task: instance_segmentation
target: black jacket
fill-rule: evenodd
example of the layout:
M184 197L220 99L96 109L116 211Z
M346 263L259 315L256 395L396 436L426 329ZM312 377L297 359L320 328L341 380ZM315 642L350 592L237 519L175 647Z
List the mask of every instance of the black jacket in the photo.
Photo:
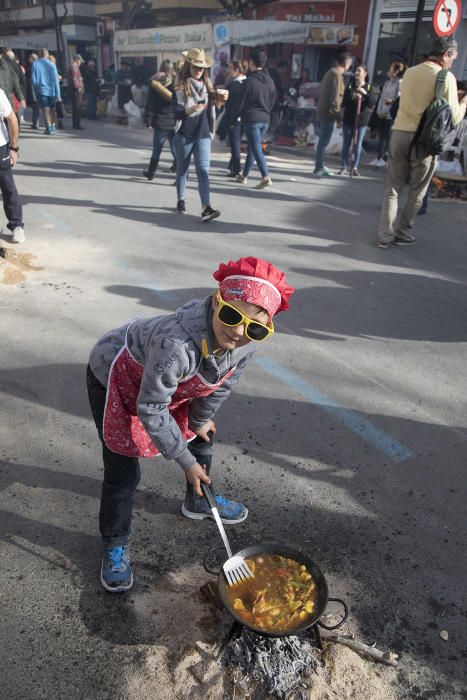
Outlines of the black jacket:
M12 106L13 106L13 95L20 101L25 99L16 70L12 67L6 57L0 56L0 88L4 90Z
M86 66L81 71L83 75L83 79L84 89L85 94L92 94L99 95L100 93L99 79L96 70Z
M343 99L343 123L354 126L357 109L357 100L354 94L356 88L353 80L345 89ZM359 126L368 126L372 113L374 107L376 103L376 97L370 83L365 83L362 87L368 93L362 97L359 121Z
M273 81L268 72L263 70L258 70L248 75L247 79L244 84L244 89L243 94L238 106L239 112L237 116L241 116L242 123L268 123L270 119L270 115L276 101L277 92Z
M246 80L246 77L241 80L237 79L232 80L227 86L229 94L228 100L225 104L225 115L224 119L226 120L227 126L232 126L238 121L242 103Z
M174 96L174 89L172 85L164 87L159 80L154 79L150 81L144 117L146 123L154 128L162 129L168 131L172 131L175 126L175 119L173 102Z

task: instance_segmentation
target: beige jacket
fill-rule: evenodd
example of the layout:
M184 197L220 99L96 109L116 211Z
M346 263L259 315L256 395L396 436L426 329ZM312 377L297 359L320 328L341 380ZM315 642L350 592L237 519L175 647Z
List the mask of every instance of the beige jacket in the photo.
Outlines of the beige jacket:
M317 108L318 119L331 119L336 121L340 119L342 103L345 87L343 76L341 72L336 68L331 68L324 76L321 83L320 92Z
M407 70L402 80L400 98L400 103L393 129L408 132L416 132L422 115L434 97L436 77L441 68L439 64L428 61ZM456 79L449 71L446 77L444 98L450 103L454 125L458 124L464 117L466 110L466 104L460 105L458 97Z

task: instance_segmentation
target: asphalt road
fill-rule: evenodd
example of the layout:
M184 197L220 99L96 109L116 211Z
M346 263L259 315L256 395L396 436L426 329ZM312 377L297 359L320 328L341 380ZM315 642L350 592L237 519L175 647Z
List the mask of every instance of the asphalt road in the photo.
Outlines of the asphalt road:
M418 244L412 248L381 250L374 245L385 176L364 166L361 179L316 180L306 157L276 151L270 162L274 187L256 192L257 171L246 188L225 178L226 153L217 145L212 167L212 205L222 210L222 218L203 226L194 178L189 181L186 217L174 214L175 192L166 152L159 177L150 184L140 176L148 156L150 134L101 122L83 132L64 132L52 138L24 129L16 181L24 200L27 242L16 250L33 254L38 270L26 270L24 281L12 286L0 283L2 330L0 380L0 514L2 590L0 623L2 696L12 698L126 698L127 669L138 665L142 646L152 644L151 632L135 623L133 607L164 573L196 563L219 540L212 525L188 523L178 514L184 481L175 463L147 461L135 507L135 590L117 601L99 585L100 546L97 524L101 471L99 446L86 401L84 376L89 350L101 333L133 316L169 313L187 300L207 294L213 287L212 272L220 262L246 255L266 257L285 270L296 290L290 312L279 316L275 338L262 344L234 394L218 416L217 487L247 502L251 515L246 523L230 531L236 546L274 538L306 549L328 576L331 594L345 597L351 608L351 624L362 638L399 651L403 657L397 676L400 698L461 698L466 644L465 594L466 314L466 205L455 201L430 202L429 213L417 221ZM448 642L439 637L441 629L449 632Z

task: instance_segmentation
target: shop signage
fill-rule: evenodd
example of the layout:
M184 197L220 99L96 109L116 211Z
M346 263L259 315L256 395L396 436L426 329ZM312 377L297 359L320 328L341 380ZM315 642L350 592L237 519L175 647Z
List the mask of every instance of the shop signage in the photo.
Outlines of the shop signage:
M239 20L215 25L213 34L215 45L218 46L229 43L247 46L256 46L265 44L282 43L302 44L307 42L309 32L309 28L306 24L287 22L288 21L280 22L272 20Z
M350 25L331 25L327 26L313 26L310 28L308 44L319 45L351 45L353 42L354 30L354 26Z
M274 17L279 20L313 23L341 23L344 19L344 11L345 3L339 2L317 2L312 4L304 3L293 3L279 4L274 10Z
M45 33L32 34L30 35L24 34L1 38L2 45L4 45L14 50L29 50L34 51L43 48L48 48L49 50L56 51L57 49L56 37L55 33Z
M435 32L438 36L447 36L453 34L458 27L461 17L461 5L460 0L438 0L433 13L433 24Z
M287 21L311 23L340 23L344 22L345 0L335 0L328 2L281 2L270 5L258 6L256 9L256 19L274 19L280 21Z
M212 45L212 24L186 25L178 27L157 28L136 30L116 31L114 37L114 51L124 55L144 55L167 51L180 51L195 46L199 48L210 49Z

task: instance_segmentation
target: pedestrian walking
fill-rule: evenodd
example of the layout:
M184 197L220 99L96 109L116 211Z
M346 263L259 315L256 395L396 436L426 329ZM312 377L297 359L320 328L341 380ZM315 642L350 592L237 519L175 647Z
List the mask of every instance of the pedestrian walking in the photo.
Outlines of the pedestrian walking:
M14 76L22 94L22 100L13 90L12 99L12 104L14 112L17 116L19 125L21 124L22 118L26 105L25 101L26 89L26 82L25 73L23 69L12 50L5 47L0 47L0 54Z
M16 97L18 107L25 107L26 105L24 93L21 87L17 72L11 65L11 61L6 54L7 49L3 48L0 48L0 87L5 93L13 109L14 107L14 101Z
M100 92L100 85L95 61L93 59L89 59L83 69L83 78L84 94L86 102L86 117L90 120L97 120L97 103Z
M99 525L104 547L100 581L107 591L115 593L129 590L134 583L129 554L133 496L140 479L139 458L161 455L176 462L183 471L186 479L185 496L180 512L187 518L197 522L213 516L201 489L201 483L210 484L222 522L230 524L240 523L248 517L248 511L243 503L227 498L216 491L211 480L213 436L217 433L214 417L237 383L247 363L253 356L257 342L266 340L274 331L273 316L289 307L288 301L294 290L287 283L284 273L267 261L250 257L220 265L214 275L219 288L203 299L190 301L169 315L135 320L105 334L92 349L87 370L87 388L93 416L103 448L104 476L102 487Z
M379 137L378 142L378 156L369 164L378 167L385 167L391 129L393 122L393 113L394 107L400 95L400 88L402 79L407 67L402 61L393 61L390 65L387 73L388 79L384 84L381 90L375 109L377 120L377 128Z
M55 107L55 111L57 126L59 130L64 130L64 121L65 113L62 95L62 84L63 80L62 75L57 70L58 79L59 83L60 97L56 100ZM49 59L55 66L57 69L57 64L55 56L49 53Z
M4 212L8 222L7 227L12 233L12 241L19 244L25 241L24 225L22 217L22 204L15 184L12 170L17 162L19 150L18 142L19 138L19 127L17 118L4 90L0 89L0 190L2 195Z
M333 174L324 166L324 160L325 150L330 141L335 124L341 125L341 112L345 86L343 75L349 70L352 63L352 57L350 53L344 51L338 55L335 66L329 70L325 74L321 83L317 109L317 113L319 121L319 137L316 152L316 159L315 163L314 174L320 176L329 177Z
M26 104L30 107L32 112L31 121L31 128L35 130L39 129L39 122L40 108L32 81L32 64L39 58L38 54L31 53L28 60L28 67L26 73Z
M47 48L41 48L39 54L40 58L32 63L32 82L39 105L42 109L46 128L44 132L48 135L52 135L56 133L56 102L61 99L58 75L55 64L50 60L49 53Z
M73 129L80 130L85 129L81 125L81 114L84 92L84 86L83 79L80 68L84 61L80 54L75 54L73 60L70 65L68 71L68 83L71 89L72 105L72 123Z
M171 61L167 60L161 63L159 72L154 75L150 82L146 104L144 118L145 124L153 129L153 148L148 168L142 174L149 180L153 179L158 166L161 153L167 139L175 162L175 154L173 142L175 124L174 103L175 92L173 82L173 70Z
M247 139L248 149L242 173L237 176L237 181L247 185L247 179L254 161L261 172L261 180L255 189L262 189L268 187L272 184L266 159L262 146L269 124L273 108L276 102L277 94L276 88L267 68L267 55L264 50L254 49L251 54L249 61L249 72L244 87L239 107L232 115L232 122L236 116L241 116L241 124Z
M206 56L203 49L194 48L182 52L185 61L180 73L178 83L175 90L175 116L176 120L174 142L176 162L177 210L181 215L186 212L185 197L187 175L192 155L194 159L202 210L201 218L204 223L220 216L220 211L212 208L210 200L209 172L211 152L211 143L214 136L216 103L220 106L228 95L227 91L215 90L209 77L208 70L212 64L212 60Z
M424 113L434 98L439 73L443 69L441 93L450 106L453 126L457 124L463 119L466 111L467 98L465 94L459 102L456 79L449 70L458 55L457 43L452 36L436 38L433 42L430 54L427 60L407 70L402 81L399 107L392 131L389 148L387 181L384 195L378 234L378 246L387 249L391 244L402 245L412 245L416 243L416 238L411 232L415 217L421 207L425 195L436 167L436 157L429 154L420 146L414 144L414 138ZM399 196L408 182L409 188L408 196L397 224Z
M227 127L227 133L229 140L231 155L229 165L229 177L236 178L241 172L241 143L242 127L240 113L248 66L247 61L233 60L228 65L228 73L229 81L227 87L229 95L225 108L225 113L223 118Z
M349 154L352 145L352 167L349 174L359 176L359 168L364 138L373 109L376 101L372 87L367 81L368 73L367 68L361 64L356 68L353 79L345 89L343 99L343 114L342 118L343 138L343 145L341 155L341 166L339 174L349 173Z

